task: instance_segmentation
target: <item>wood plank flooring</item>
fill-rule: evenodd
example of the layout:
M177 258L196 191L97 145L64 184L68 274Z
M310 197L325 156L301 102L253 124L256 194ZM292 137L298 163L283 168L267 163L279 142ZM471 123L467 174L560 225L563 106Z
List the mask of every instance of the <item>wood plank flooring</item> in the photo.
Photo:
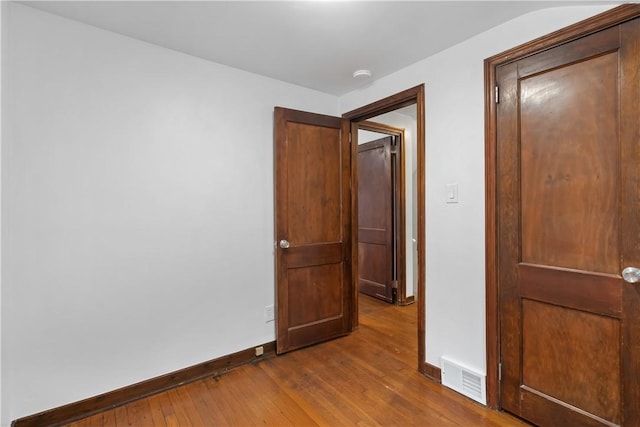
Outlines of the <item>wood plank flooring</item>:
M241 366L221 376L204 379L93 416L68 425L74 427L119 426L160 426L164 427L219 426L463 426L525 426L529 425L506 414L492 411L422 376L417 370L416 305L398 307L361 295L360 302L360 328L349 336L280 356L266 358L258 363Z

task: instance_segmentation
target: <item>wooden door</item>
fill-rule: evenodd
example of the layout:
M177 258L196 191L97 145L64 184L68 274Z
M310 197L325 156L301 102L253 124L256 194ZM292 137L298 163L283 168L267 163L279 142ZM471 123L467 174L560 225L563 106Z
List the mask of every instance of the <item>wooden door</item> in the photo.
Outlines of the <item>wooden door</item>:
M352 312L351 241L351 151L349 139L350 121L339 118L280 108L275 108L275 194L277 353L282 353L347 334L351 328Z
M499 91L497 110L497 203L499 307L501 319L501 407L541 426L640 426L640 340L640 288L621 279L621 270L627 265L640 263L640 65L640 23L637 19L496 68Z
M358 255L359 291L363 293L388 302L393 302L394 260L394 197L392 177L392 152L393 137L389 136L358 146Z

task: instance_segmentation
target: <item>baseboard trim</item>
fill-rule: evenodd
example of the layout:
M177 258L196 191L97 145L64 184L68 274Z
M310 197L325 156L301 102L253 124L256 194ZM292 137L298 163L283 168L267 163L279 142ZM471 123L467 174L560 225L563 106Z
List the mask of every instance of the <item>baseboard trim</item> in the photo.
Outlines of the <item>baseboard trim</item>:
M441 376L442 378L441 368L426 362L424 362L421 367L420 372L428 378L438 383L441 383Z
M407 296L400 304L402 306L406 306L415 303L415 296Z
M275 342L270 342L262 345L264 352L262 356L255 356L255 347L224 356L167 374L147 380L96 396L14 420L11 424L12 427L51 427L58 426L82 419L97 413L120 406L145 397L214 375L224 373L236 367L263 359L275 355Z

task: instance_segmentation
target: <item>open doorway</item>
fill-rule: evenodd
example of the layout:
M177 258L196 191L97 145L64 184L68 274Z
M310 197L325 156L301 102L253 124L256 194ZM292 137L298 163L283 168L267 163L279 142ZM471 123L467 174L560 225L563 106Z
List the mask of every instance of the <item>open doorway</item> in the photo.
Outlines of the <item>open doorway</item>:
M434 379L438 379L425 362L425 286L424 277L425 255L425 189L424 98L424 85L420 85L344 114L343 117L351 121L351 134L356 146L352 150L352 186L358 188L357 146L360 130L371 131L371 123L404 130L405 166L404 176L405 184L412 189L406 189L403 205L405 210L404 220L405 224L404 241L405 260L401 269L405 269L404 293L403 298L405 304L415 300L417 307L418 370L422 373ZM359 289L354 286L352 299L354 306L353 328L358 325ZM352 272L356 284L360 276L358 258L354 256ZM355 217L352 225L354 236L358 235L358 221ZM354 239L353 253L358 253L359 239ZM358 212L359 200L355 199L353 212ZM411 133L411 145L407 142Z
M414 206L411 210L415 217L417 232L415 236L417 285L412 291L415 300L418 358L418 371L438 381L439 375L425 361L425 307L424 303L425 225L424 85L420 85L344 114L341 118L275 107L275 176L276 308L277 312L276 351L280 354L349 334L359 325L358 256L358 217L358 199L356 190L358 186L358 127L367 120L410 106L415 108L415 121L416 193ZM408 240L413 244L413 237Z

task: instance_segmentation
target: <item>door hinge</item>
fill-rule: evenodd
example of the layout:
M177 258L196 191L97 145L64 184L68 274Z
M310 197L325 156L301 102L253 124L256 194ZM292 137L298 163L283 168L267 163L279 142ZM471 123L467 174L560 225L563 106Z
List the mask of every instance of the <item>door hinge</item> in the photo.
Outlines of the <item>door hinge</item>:
M352 134L353 133L349 132L349 143L352 143Z
M495 89L495 102L497 105L500 101L499 96L499 88L496 84Z
M394 289L398 289L398 281L396 280L392 280L391 283L392 288Z
M498 378L500 382L502 379L502 363L499 363L498 368Z

